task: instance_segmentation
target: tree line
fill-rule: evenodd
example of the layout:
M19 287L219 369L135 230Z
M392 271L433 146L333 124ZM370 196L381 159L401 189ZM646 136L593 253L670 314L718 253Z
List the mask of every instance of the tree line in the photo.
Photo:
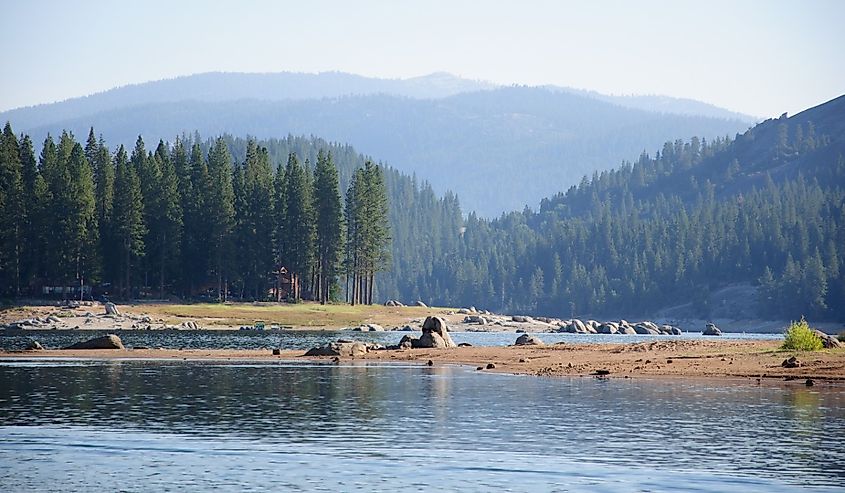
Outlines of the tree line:
M48 134L37 159L29 135L16 136L7 122L0 143L0 294L7 296L37 295L43 287L72 288L73 295L80 295L92 284L112 296L127 298L143 296L229 299L314 299L323 303L344 297L355 303L372 303L376 274L390 267L390 233L388 197L383 168L367 160L354 170L343 200L338 170L331 151L317 150L314 164L289 152L286 164L273 168L268 148L251 139L241 143L242 159L234 160L230 151L231 139L221 136L204 146L199 138L177 138L171 146L160 140L154 151L147 150L140 135L130 153L122 145L112 152L92 128L84 145L64 131L57 142Z

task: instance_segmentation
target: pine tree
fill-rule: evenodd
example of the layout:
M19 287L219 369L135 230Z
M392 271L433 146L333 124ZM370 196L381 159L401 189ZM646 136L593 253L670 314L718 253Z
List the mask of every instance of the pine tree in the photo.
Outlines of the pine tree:
M342 209L337 168L333 163L331 154L319 150L315 171L314 202L314 209L316 214L315 243L315 249L317 260L317 296L322 305L330 300L330 292L336 284L342 247Z
M120 146L115 156L115 179L113 216L111 236L114 240L114 247L118 254L120 265L121 292L124 298L128 299L132 297L132 276L133 268L144 254L144 238L146 234L146 228L143 221L143 197L138 177L134 166L129 164L124 147Z
M25 205L23 194L23 187L22 166L18 141L8 121L0 138L0 293L7 292L19 297L21 289L21 271L24 246Z
M243 167L243 208L239 238L242 243L244 279L247 289L255 299L264 299L266 295L266 280L273 268L274 259L273 254L273 176L266 148L260 147L251 139L247 144L246 156Z
M276 302L281 301L282 297L282 281L284 274L286 258L285 257L289 248L288 246L287 223L286 219L287 213L287 167L280 164L276 170L273 183L273 243L275 266L274 271L276 275L274 289Z
M66 196L69 207L65 221L67 237L70 242L68 246L69 259L72 265L75 279L79 286L81 298L83 296L86 278L93 278L99 270L97 250L98 234L93 170L85 157L83 148L80 144L74 143L68 163L68 173L70 180L67 187L70 193Z
M309 182L308 171L305 167L301 166L295 154L290 154L286 170L286 191L285 230L287 250L284 256L291 277L293 300L297 301L301 298L304 278L308 275L313 255L314 225L312 195Z
M24 214L22 219L23 225L23 240L26 247L23 252L22 285L31 288L39 271L38 266L39 254L44 237L42 225L45 220L46 204L45 190L46 186L37 166L32 141L28 135L24 135L20 142L19 152L22 169L23 203Z
M178 187L179 182L175 167L169 156L166 146L161 140L153 158L159 171L159 178L155 193L158 205L155 219L157 261L159 270L159 296L165 298L165 284L176 280L173 275L176 270L180 256L183 221L183 214Z
M114 281L116 275L114 269L117 259L114 258L114 250L111 248L114 242L109 236L112 230L112 218L114 195L114 183L115 177L114 164L108 148L101 137L96 146L91 163L94 170L96 212L99 229L99 239L98 252L103 268L103 278Z
M210 187L203 213L207 215L211 227L208 239L213 263L213 269L217 278L217 295L219 301L226 301L228 288L229 260L233 254L232 243L232 232L234 224L234 193L232 185L232 158L225 141L222 137L217 139L209 154L208 161L208 170L210 178Z
M207 281L210 266L209 259L211 254L210 246L207 240L211 234L211 217L207 212L206 206L211 189L211 181L207 163L204 157L199 143L195 142L192 147L190 158L190 175L188 179L190 193L183 194L184 212L184 238L182 250L182 257L184 284L185 290L189 297L194 295L196 288Z

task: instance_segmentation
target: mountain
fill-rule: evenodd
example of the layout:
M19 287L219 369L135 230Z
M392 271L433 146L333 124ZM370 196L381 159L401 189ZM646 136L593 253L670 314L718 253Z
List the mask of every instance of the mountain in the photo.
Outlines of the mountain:
M679 98L657 95L606 95L597 92L552 86L546 86L550 89L578 94L614 104L624 107L661 113L685 115L704 116L713 118L734 119L751 124L758 122L758 118L724 109L708 103L686 98Z
M108 142L130 145L138 134L155 140L197 130L204 135L231 134L270 138L288 135L317 135L330 140L350 143L364 153L379 157L405 173L414 173L431 183L437 191L454 190L468 209L488 217L526 206L536 207L538 198L568 187L583 176L633 157L668 140L695 135L710 139L746 130L748 120L716 118L628 108L587 95L539 87L494 87L441 74L406 80L368 79L347 74L325 74L208 74L123 88L84 98L0 114L37 141L64 128L83 136L92 124Z
M427 286L437 286L431 301L449 306L472 305L498 310L548 315L616 318L653 316L667 307L687 307L673 312L700 317L756 317L773 320L796 319L803 315L818 320L845 321L845 158L845 95L794 116L768 120L731 140L719 139L705 143L699 139L667 142L653 157L643 153L637 161L603 173L542 201L539 211L514 212L492 221L469 214L459 246L442 256L441 275L426 280ZM734 293L733 300L723 298L727 291Z

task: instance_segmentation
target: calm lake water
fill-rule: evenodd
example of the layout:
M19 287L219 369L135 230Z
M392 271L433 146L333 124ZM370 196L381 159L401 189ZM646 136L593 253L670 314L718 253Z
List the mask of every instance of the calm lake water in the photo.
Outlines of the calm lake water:
M127 331L110 331L120 336L124 344L129 348L140 346L173 349L267 349L272 348L295 349L306 349L342 338L367 342L381 343L386 345L397 344L406 332L391 331L382 332L328 331L274 331L190 330L152 331L131 330ZM57 349L104 334L104 331L67 330L28 330L24 332L18 331L0 335L0 348L7 350L23 350L31 340L37 340L47 349ZM697 333L689 332L679 336L623 335L584 335L560 333L547 333L537 334L547 343L563 342L572 343L630 343L659 340L698 339L714 339ZM512 333L450 332L456 343L466 342L478 346L501 346L513 344L519 334ZM774 340L783 339L781 334L760 334L726 333L720 339L755 339ZM417 337L421 334L410 332Z
M845 483L845 390L797 386L762 386L721 381L520 377L483 373L450 366L255 364L154 361L0 361L0 491L205 491L213 489L239 491L623 491L835 491Z

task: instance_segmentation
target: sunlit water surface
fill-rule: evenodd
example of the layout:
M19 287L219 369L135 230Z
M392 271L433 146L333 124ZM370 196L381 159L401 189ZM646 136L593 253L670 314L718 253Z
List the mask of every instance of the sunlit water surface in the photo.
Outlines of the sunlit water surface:
M845 482L845 392L839 387L759 386L721 381L517 377L477 372L450 366L244 364L186 361L5 361L0 361L0 491L205 491L213 489L239 491L685 491L837 491Z
M378 332L332 331L244 331L222 330L174 330L162 331L125 330L112 332L119 335L126 347L141 347L176 349L267 349L271 348L304 349L323 344L342 338L389 345L398 343L404 334L420 335L420 333L395 331ZM101 331L69 330L28 330L0 334L0 348L7 350L20 350L26 348L31 340L36 340L48 349L56 349L105 334ZM573 334L559 333L543 333L538 335L547 343L565 342L570 343L632 343L659 340L714 339L697 333L688 332L678 336ZM466 342L478 346L501 346L513 344L518 334L511 332L450 332L456 343ZM774 340L783 339L781 334L727 333L719 339L743 339Z

